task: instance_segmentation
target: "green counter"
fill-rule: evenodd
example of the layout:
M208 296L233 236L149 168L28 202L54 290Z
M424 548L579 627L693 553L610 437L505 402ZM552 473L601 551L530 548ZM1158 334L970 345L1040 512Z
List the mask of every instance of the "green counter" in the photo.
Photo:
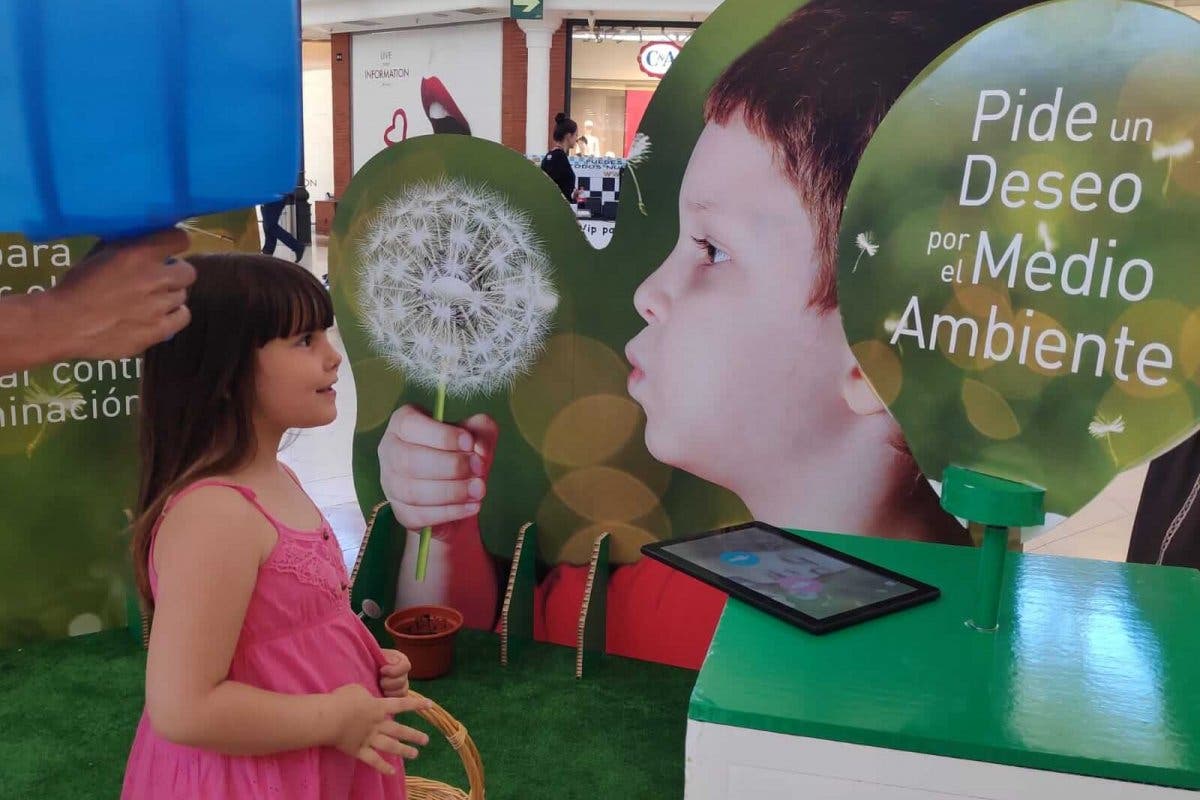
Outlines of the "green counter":
M940 587L943 595L938 601L823 636L813 636L737 601L728 604L690 701L690 720L956 758L1181 788L1200 788L1200 571L1009 553L999 633L985 634L964 625L972 613L978 551L957 547L824 534L804 534L836 548Z

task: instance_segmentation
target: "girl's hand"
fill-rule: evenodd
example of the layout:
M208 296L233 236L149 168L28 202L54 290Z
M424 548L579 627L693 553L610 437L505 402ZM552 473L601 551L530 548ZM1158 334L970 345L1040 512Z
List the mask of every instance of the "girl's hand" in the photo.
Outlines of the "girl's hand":
M494 457L499 431L494 421L486 415L475 415L456 426L438 422L419 409L407 405L394 412L378 448L381 471L381 484L398 522L409 530L419 530L427 526L441 526L477 517L486 491L486 482Z
M389 754L408 759L416 758L419 751L405 742L423 746L428 743L428 736L419 730L398 723L392 718L397 714L425 709L432 706L430 701L413 697L393 698L381 698L373 696L363 685L349 684L330 693L335 715L335 739L330 743L342 752L354 757L386 775L394 775L396 771L381 754Z
M409 687L409 680L408 676L411 668L411 663L405 655L397 650L385 649L383 653L388 663L380 668L380 688L384 696L397 698L407 696Z

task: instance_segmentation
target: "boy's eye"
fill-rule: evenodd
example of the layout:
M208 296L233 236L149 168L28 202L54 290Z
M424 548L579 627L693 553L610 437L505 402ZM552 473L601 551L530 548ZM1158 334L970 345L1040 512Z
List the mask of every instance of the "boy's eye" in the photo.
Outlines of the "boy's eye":
M692 237L696 245L703 253L705 257L705 263L711 265L725 262L730 260L730 255L717 246L710 242L708 239L699 237Z
M313 337L313 333L307 333L299 337L298 344L306 347L312 344Z

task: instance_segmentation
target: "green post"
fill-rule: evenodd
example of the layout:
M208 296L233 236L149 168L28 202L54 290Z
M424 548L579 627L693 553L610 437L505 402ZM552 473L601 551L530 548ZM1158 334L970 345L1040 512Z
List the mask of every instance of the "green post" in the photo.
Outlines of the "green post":
M1008 529L1000 526L984 526L984 534L979 562L978 583L978 592L974 614L970 624L977 629L983 631L995 631L998 626L999 605L1003 582L1007 549Z
M943 476L942 507L950 513L985 528L980 554L975 612L968 624L975 629L993 633L999 626L1000 602L1003 592L1009 528L1044 524L1044 489L979 473L958 466L949 466Z

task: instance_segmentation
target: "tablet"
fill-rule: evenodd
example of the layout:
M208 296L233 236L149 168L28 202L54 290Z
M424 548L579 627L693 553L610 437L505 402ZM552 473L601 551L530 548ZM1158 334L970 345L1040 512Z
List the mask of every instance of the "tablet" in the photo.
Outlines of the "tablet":
M758 521L689 537L652 543L642 547L644 554L699 579L743 601L818 635L935 599L941 594L935 587L850 556L823 545Z

